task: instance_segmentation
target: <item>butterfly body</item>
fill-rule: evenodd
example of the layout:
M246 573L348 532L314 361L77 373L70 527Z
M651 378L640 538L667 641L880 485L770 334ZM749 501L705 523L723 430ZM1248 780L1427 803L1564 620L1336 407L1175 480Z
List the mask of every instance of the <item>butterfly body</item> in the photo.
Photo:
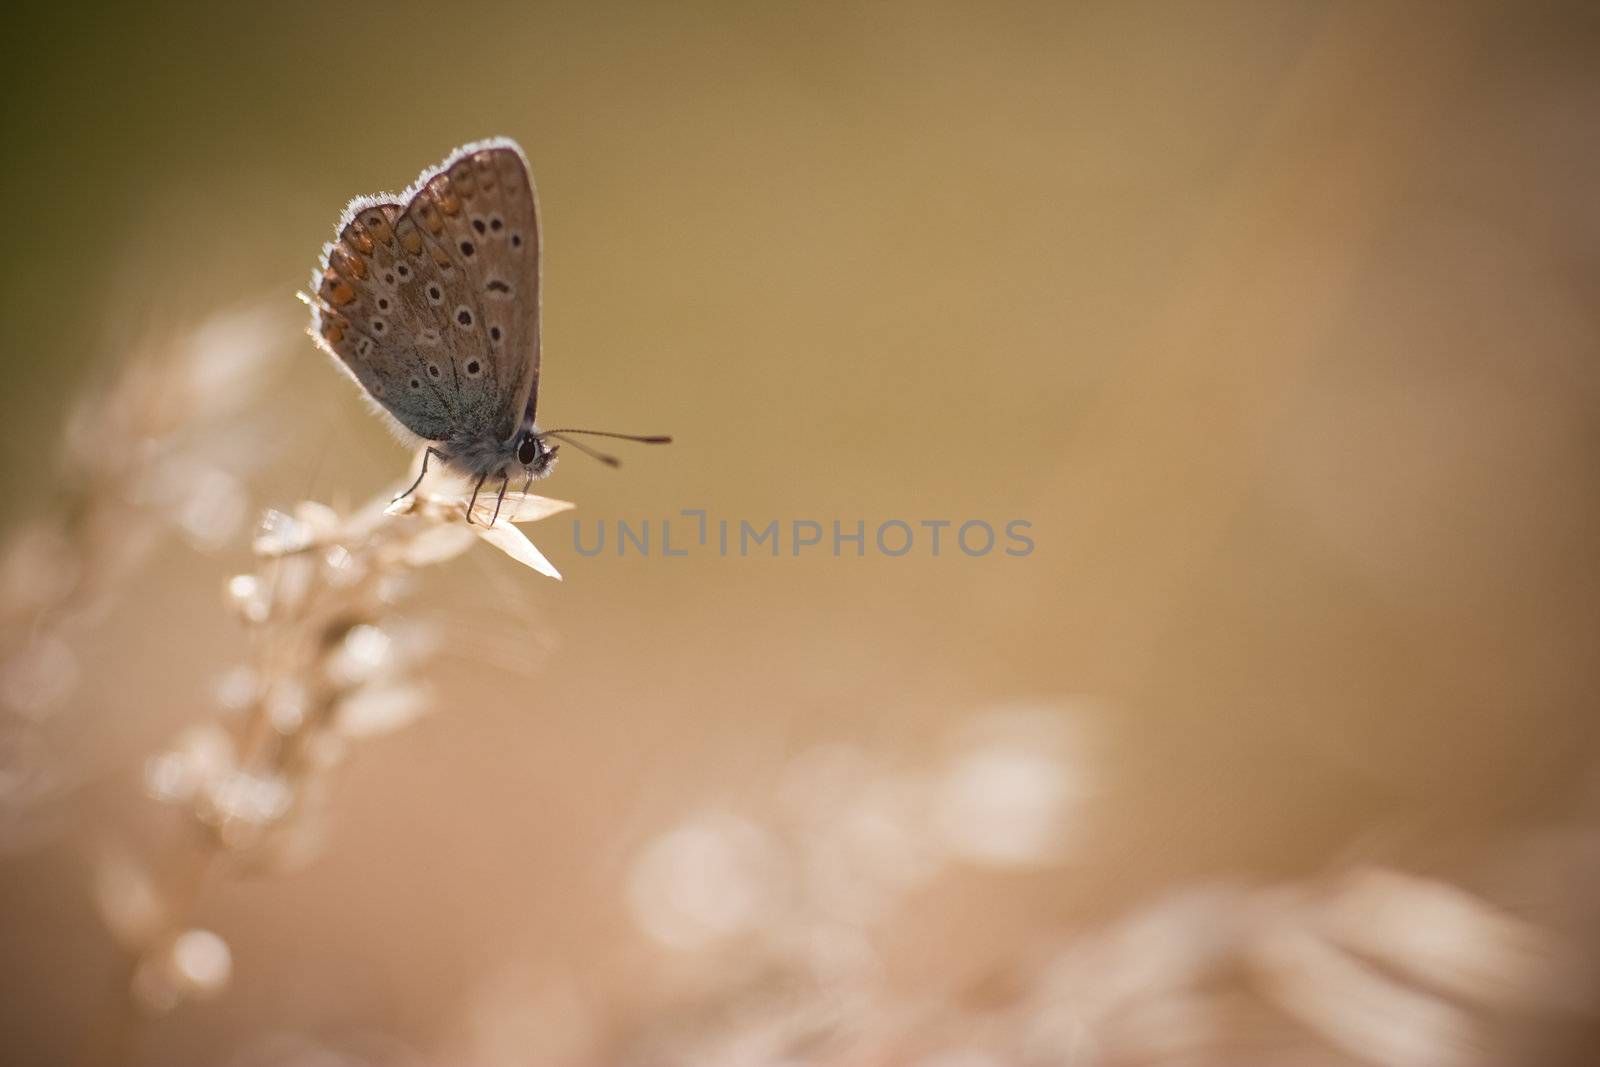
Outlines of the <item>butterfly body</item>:
M446 467L475 481L515 476L519 472L533 479L545 477L554 470L557 447L546 445L537 426L530 420L506 441L495 441L465 433L456 435L434 446L435 452Z

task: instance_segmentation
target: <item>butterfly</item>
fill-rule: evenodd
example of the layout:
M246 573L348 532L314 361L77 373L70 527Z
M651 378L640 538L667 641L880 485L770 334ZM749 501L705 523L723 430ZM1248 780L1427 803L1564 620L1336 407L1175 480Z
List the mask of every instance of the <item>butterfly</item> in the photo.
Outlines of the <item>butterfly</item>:
M424 172L403 195L356 197L342 213L336 240L326 245L312 279L311 335L355 381L401 439L424 448L421 471L400 499L417 490L432 459L474 481L467 522L485 481L498 476L500 484L492 527L514 472L525 474L524 490L553 471L559 439L615 467L617 460L569 438L569 434L591 434L649 443L668 443L671 438L573 429L541 430L535 421L540 364L541 234L537 196L525 154L512 139L497 138L464 145Z

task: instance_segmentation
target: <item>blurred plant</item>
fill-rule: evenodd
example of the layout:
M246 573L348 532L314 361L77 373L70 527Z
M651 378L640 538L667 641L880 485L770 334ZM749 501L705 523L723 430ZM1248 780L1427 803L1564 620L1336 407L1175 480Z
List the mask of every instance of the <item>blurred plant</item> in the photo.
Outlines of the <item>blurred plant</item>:
M13 531L0 552L0 850L23 847L47 832L73 779L51 720L73 697L81 676L78 648L84 634L107 614L120 590L171 531L198 550L213 551L233 539L249 512L245 483L251 472L274 456L279 439L265 419L242 410L276 373L295 334L277 303L252 305L216 315L188 333L151 338L138 347L107 388L91 393L68 418L52 483L52 507Z
M1068 855L1059 847L1083 819L1085 753L1075 718L1041 710L984 715L956 735L953 757L923 773L885 767L855 748L828 747L800 755L776 788L777 811L770 821L722 810L694 815L643 845L634 864L627 897L637 926L668 953L674 985L700 988L688 1009L644 1024L622 1061L675 1065L890 1064L911 1067L1105 1067L1125 1065L1484 1067L1551 1059L1581 1042L1599 1007L1594 963L1565 936L1449 882L1375 864L1353 864L1320 879L1251 886L1236 882L1199 882L1178 888L1097 929L1062 931L973 984L944 975L898 975L888 947L915 937L934 942L917 954L962 966L960 950L940 951L945 930L918 922L910 897L957 873L958 864L1018 869L1059 863ZM1585 935L1581 922L1544 917Z
M558 514L570 504L518 493L507 494L498 522L491 524L491 497L468 524L465 501L423 490L390 505L387 495L345 517L312 501L266 516L252 545L258 566L227 581L227 601L252 632L251 662L224 676L215 718L189 727L143 767L148 794L183 810L190 828L183 851L160 871L122 845L103 843L94 857L94 895L103 920L129 956L130 1004L158 1013L225 987L233 965L226 941L189 923L203 884L222 858L237 868L277 868L310 855L328 777L354 740L398 729L423 711L428 694L412 673L433 644L431 632L393 616L415 570L451 559L481 539L551 578L560 574L514 525ZM262 402L266 386L299 339L288 312L275 301L215 316L176 340L153 341L133 352L107 389L80 404L67 422L52 508L14 531L0 552L0 849L22 847L54 829L65 793L84 771L68 776L59 717L80 681L78 644L171 532L198 551L213 552L234 542L250 510L247 478L278 454L287 436Z
M1173 893L1098 934L1081 938L1047 964L1019 1011L1028 1055L1084 1063L1261 1063L1295 1062L1384 1064L1394 1067L1478 1067L1523 1062L1537 1040L1592 1019L1595 993L1591 964L1554 934L1450 883L1376 866L1346 869L1322 881L1251 888L1235 885L1205 885Z
M301 861L314 851L329 773L345 759L351 742L400 729L422 713L429 695L414 673L433 645L431 633L394 615L415 570L450 560L481 539L544 575L560 575L513 523L538 521L572 507L567 503L519 493L507 494L499 520L491 525L493 500L480 504L470 525L465 500L418 491L391 505L388 493L346 517L314 502L302 502L289 513L269 511L252 546L260 566L227 581L227 601L252 632L252 662L227 676L220 690L220 718L190 727L145 765L144 784L150 796L181 809L194 829L191 854L179 858L165 886L121 857L108 859L102 867L101 909L112 932L135 959L132 989L142 1009L168 1011L186 997L216 992L228 977L228 952L220 938L187 925L202 883L223 858L235 868L276 869Z
M638 1035L637 1061L676 1065L901 1062L933 1034L959 1035L979 1024L963 1008L935 995L896 987L883 943L906 917L912 896L964 868L994 872L1050 870L1070 861L1079 830L1094 800L1087 706L1004 707L983 713L949 738L946 753L926 768L892 767L853 745L826 745L796 756L776 785L769 820L721 809L698 813L654 838L639 851L626 889L635 924L685 968L674 984L705 983L700 1005ZM962 1046L962 1055L977 1055L975 1044Z

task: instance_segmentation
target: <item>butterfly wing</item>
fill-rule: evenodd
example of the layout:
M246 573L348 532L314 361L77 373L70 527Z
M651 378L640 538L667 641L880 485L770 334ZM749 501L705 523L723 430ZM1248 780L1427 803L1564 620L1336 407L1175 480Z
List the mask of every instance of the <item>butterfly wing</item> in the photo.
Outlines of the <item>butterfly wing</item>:
M384 255L386 237L392 238L392 219L400 217L399 205L364 199L353 202L344 215L338 240L326 246L313 282L318 298L312 306L312 335L364 389L372 401L406 430L426 440L442 441L451 435L457 408L453 391L445 388L440 360L427 357L415 323L408 319L396 293L396 258Z
M338 241L326 248L317 286L323 306L314 312L314 331L378 404L414 434L433 440L509 441L533 406L539 365L540 235L535 194L524 157L513 141L499 140L465 146L421 176L400 204L377 199L355 201L346 212Z

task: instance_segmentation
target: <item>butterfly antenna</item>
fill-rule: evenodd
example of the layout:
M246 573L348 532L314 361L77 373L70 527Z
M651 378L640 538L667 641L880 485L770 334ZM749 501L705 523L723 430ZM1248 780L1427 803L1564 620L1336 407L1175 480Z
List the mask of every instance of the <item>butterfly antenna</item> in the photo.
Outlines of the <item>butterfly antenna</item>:
M620 460L609 454L598 451L558 433L547 431L540 437L557 437L567 444L611 467L620 467Z
M572 446L611 467L620 467L620 461L614 456L601 452L572 439L569 434L586 434L643 443L658 444L671 443L671 437L664 435L635 435L583 429L563 428L541 432L540 437L554 437Z
M559 428L551 430L542 431L543 436L567 434L581 434L601 436L643 443L659 444L672 443L672 437L665 435L635 435L585 429Z

